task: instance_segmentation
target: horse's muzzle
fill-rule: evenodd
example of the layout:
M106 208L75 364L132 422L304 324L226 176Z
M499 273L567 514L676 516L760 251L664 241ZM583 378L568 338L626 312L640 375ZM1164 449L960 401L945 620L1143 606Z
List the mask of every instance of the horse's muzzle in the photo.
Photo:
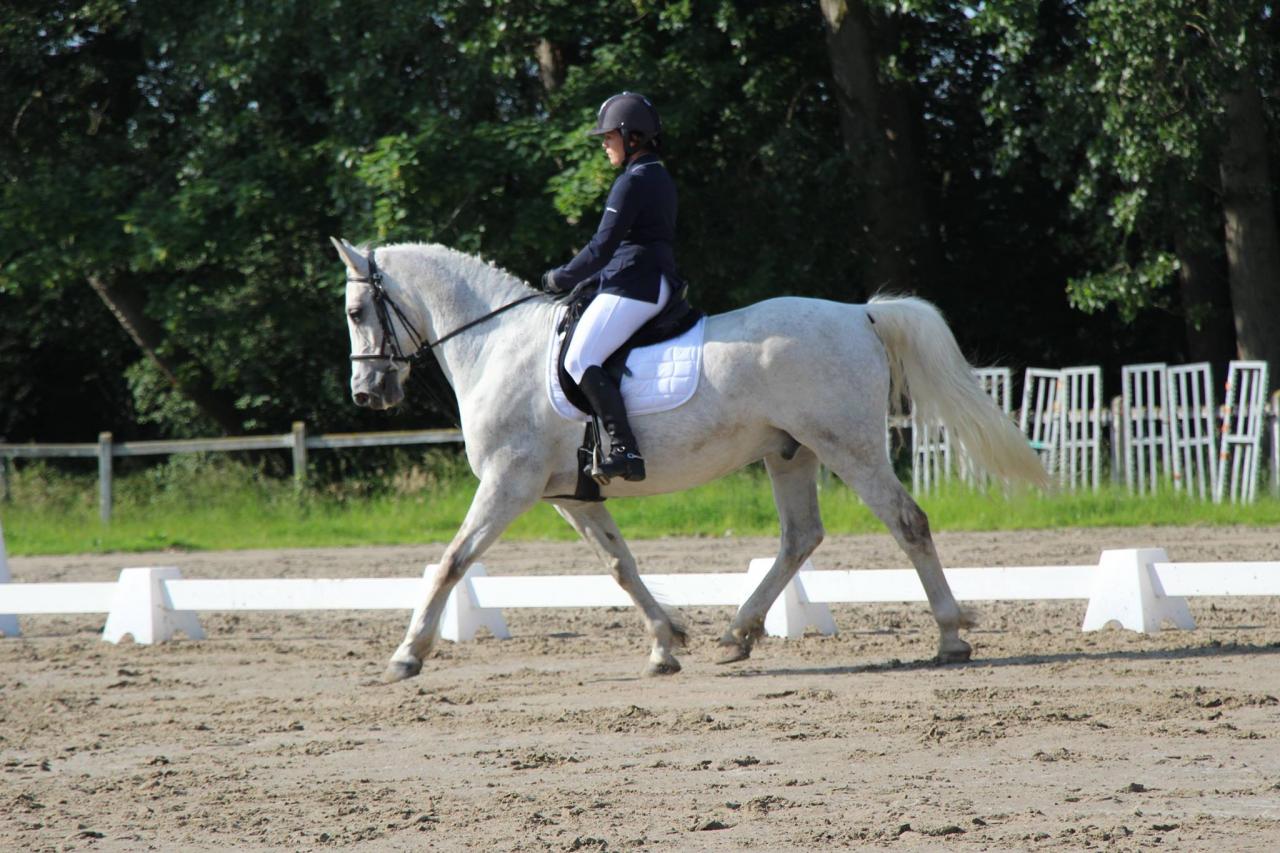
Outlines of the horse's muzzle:
M401 402L404 397L398 386L391 389L389 394L370 393L362 391L352 393L353 401L359 406L375 410L384 410L392 408Z
M375 410L389 409L400 403L404 397L403 387L397 372L378 373L372 382L352 380L352 399L356 405Z

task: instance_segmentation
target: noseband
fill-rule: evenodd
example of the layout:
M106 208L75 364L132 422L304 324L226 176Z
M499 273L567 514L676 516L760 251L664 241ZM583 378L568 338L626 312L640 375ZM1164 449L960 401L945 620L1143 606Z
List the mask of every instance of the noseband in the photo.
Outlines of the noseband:
M425 342L412 325L403 311L388 295L383 284L383 274L376 264L372 250L366 259L369 271L368 276L350 277L350 281L370 284L376 315L382 331L382 340L378 353L350 354L352 362L386 360L394 365L398 363L409 363L414 355L424 349L429 350L466 331L518 305L543 295L536 292L518 299L469 322L431 343ZM401 322L413 343L413 351L408 357L404 354L395 331L392 313Z
M393 312L404 326L414 345L415 351L422 347L422 340L402 310L388 295L383 284L383 274L376 264L373 253L366 258L369 271L367 276L353 278L350 280L369 284L373 292L373 301L376 315L382 331L382 338L379 353L361 354L351 354L350 358L353 362L372 360L389 360L392 364L409 362L410 358L404 355L399 343L391 316Z

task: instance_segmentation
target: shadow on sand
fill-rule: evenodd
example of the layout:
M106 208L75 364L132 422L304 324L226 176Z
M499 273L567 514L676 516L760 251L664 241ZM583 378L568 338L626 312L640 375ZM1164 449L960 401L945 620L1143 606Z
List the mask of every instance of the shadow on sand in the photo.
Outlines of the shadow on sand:
M753 667L719 672L715 677L728 678L744 678L766 676L805 675L849 675L901 671L913 671L930 669L989 668L1017 666L1035 666L1058 663L1124 661L1128 662L1186 660L1239 656L1266 655L1280 655L1280 642L1265 645L1212 642L1204 645L1172 649L1122 650L1099 652L1072 652L1049 654L1034 654L976 659L964 663L940 664L936 657L912 661L902 661L896 658L881 662L843 666L790 667L780 668Z

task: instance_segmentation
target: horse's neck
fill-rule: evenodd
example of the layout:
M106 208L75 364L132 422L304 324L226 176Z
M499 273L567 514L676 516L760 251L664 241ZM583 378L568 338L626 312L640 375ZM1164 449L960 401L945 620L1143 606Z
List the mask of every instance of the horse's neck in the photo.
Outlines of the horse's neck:
M410 281L429 342L434 342L468 324L529 295L531 291L514 277L475 258L450 250L428 247L423 249L424 257L414 265ZM552 307L539 300L534 300L483 322L434 348L433 352L459 399L479 384L479 377L486 368L507 363L522 344L526 344L537 330L548 324Z

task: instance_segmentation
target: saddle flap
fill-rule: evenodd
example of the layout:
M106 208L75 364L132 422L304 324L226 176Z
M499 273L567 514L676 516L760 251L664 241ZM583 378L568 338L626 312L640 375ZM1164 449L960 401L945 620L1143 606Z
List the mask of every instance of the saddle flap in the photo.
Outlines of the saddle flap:
M706 324L705 317L698 315L693 324L676 337L660 342L632 348L623 358L618 358L618 367L626 369L619 385L630 415L642 415L671 410L688 401L696 391L701 372L702 352ZM578 396L581 392L563 370L564 345L568 338L560 332L565 309L560 309L552 323L548 352L547 384L549 399L557 413L568 420L586 422L590 419L588 403L583 398L580 404L574 402L565 387L571 387Z
M677 338L693 327L704 316L687 301L688 284L680 281L680 286L660 312L644 324L616 351L601 366L621 386L623 377L632 374L627 364L629 355L633 350ZM562 340L556 360L556 378L564 396L575 409L584 412L591 412L589 403L565 368L564 363L568 345L589 305L598 293L595 289L574 291L562 314L554 325ZM628 404L628 411L635 413Z

